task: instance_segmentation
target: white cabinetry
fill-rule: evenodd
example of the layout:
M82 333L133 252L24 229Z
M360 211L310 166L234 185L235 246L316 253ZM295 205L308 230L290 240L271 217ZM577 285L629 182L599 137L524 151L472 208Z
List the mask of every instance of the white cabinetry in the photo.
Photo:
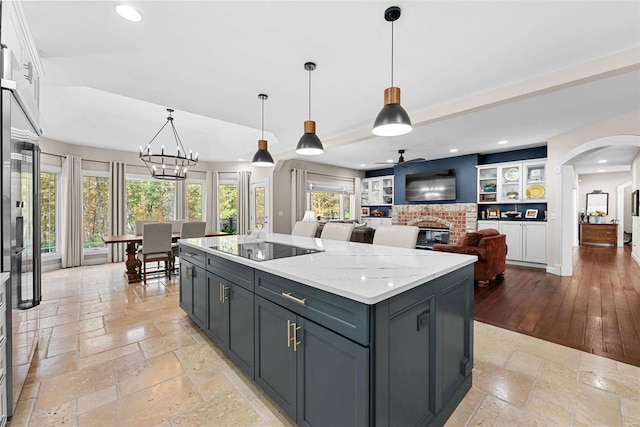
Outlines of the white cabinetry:
M1 77L15 82L15 87L6 86L16 91L22 104L29 114L31 120L35 122L34 126L39 130L40 77L43 73L43 68L28 25L24 14L22 2L2 2L1 35L1 43L7 47L6 55L11 55L11 76L5 75ZM7 70L2 74L6 74Z
M361 186L361 206L368 206L393 205L394 197L394 179L393 174L389 176L366 178L362 179Z
M477 166L477 191L479 204L516 203L546 203L546 159L538 159L524 162L514 162Z
M546 262L546 222L540 222L516 221L510 220L506 221L486 220L484 221L478 221L478 230L491 228L499 230L501 234L505 234L508 250L506 260L511 261L536 264L535 266L543 267Z
M360 221L365 222L366 222L368 227L375 229L380 226L382 225L386 226L387 225L392 225L392 221L391 218L377 217L365 217Z

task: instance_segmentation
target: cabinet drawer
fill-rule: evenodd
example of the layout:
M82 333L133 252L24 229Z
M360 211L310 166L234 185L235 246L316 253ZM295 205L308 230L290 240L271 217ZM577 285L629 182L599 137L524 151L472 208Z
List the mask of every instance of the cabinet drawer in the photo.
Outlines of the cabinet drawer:
M250 267L209 254L206 254L206 270L233 282L242 287L253 292L254 288L254 269Z
M180 245L179 250L179 258L189 262L204 269L205 267L205 253L190 247Z
M369 344L369 306L358 302L267 273L260 271L256 271L256 293L271 301L336 332L365 346Z

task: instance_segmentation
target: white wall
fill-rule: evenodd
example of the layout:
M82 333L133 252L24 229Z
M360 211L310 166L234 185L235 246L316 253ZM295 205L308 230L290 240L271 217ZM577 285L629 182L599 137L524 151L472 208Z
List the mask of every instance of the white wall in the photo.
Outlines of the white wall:
M640 216L633 216L633 231L632 256L639 265L640 263ZM632 163L632 191L640 189L640 152L635 158Z
M614 219L620 219L625 214L618 212L618 205L617 196L618 186L631 180L631 172L620 172L616 173L607 173L585 174L579 176L578 209L586 208L586 194L598 190L608 194L608 214L603 219L604 222L609 222Z

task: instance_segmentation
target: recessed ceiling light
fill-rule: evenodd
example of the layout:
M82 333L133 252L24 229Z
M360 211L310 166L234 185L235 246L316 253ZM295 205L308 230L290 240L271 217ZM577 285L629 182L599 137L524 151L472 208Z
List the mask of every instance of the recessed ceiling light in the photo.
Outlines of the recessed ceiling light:
M598 163L603 164L601 163L605 163L608 161L606 160L598 160Z
M499 141L498 144L503 145L508 143L508 141L506 140L501 140L503 141Z
M239 158L238 161L244 161L244 159L243 158Z
M360 164L360 167L364 167L367 165L365 164Z
M387 163L393 163L393 159L389 159L388 158Z
M599 172L604 172L607 170L601 169L599 170L597 171Z
M449 150L450 153L454 153L458 152L458 149L454 148Z
M127 5L119 5L115 7L118 14L123 18L129 21L136 22L141 21L142 17L138 11L132 7Z

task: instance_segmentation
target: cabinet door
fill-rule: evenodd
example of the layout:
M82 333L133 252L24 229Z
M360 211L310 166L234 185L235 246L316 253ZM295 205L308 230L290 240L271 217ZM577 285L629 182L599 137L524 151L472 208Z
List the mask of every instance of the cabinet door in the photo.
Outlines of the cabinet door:
M500 232L506 235L507 251L506 259L511 260L516 260L520 261L523 259L522 255L522 222L518 221L519 222L500 221Z
M522 164L512 164L499 167L498 201L501 203L514 203L523 199L522 190Z
M254 305L254 296L253 292L247 290L231 282L226 282L226 284L223 295L227 305L229 330L228 341L228 347L229 357L253 379L254 374L254 319L253 315Z
M181 261L180 274L180 305L187 314L191 316L193 315L193 295L192 276L194 267L192 264L185 261Z
M205 270L194 265L192 271L193 305L193 316L194 320L203 330L206 329L207 321L207 287Z
M496 221L478 221L477 224L477 229L478 231L488 229L499 229L499 223Z
M224 301L223 294L224 290L228 296L229 289L223 289L225 280L214 274L207 272L207 284L208 290L209 312L208 321L206 330L208 334L219 347L223 349L227 348L228 335L227 312L227 305Z
M297 401L298 425L351 426L369 425L369 380L368 349L357 344L311 321L298 317L297 324L300 328L296 335L298 343L296 351L298 359L298 394Z
M256 295L255 304L255 380L263 389L291 418L296 419L296 354L291 346L289 341L291 328L288 328L288 321L295 324L296 318L295 314Z
M523 257L524 261L540 263L546 263L546 223L523 223L523 246L524 252Z

